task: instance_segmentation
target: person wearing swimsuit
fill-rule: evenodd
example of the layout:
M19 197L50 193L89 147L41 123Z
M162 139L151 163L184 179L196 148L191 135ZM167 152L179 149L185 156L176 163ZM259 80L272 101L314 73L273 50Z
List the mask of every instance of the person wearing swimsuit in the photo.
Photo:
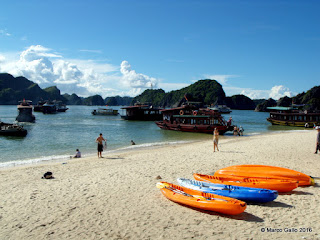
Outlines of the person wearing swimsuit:
M217 128L215 128L213 134L213 138L214 152L215 152L216 147L217 149L218 152L219 150L218 146L219 136L219 130L218 132Z
M96 141L98 144L97 148L98 152L98 159L99 157L104 158L102 157L103 145L103 141L104 141L106 145L106 141L103 137L101 132L99 136L96 140Z

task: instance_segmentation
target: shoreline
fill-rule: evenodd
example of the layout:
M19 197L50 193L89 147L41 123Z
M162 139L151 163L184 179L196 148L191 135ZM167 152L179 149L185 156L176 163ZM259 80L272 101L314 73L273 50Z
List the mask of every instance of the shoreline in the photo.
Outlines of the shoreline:
M213 153L212 140L160 147L153 150L143 148L139 150L105 155L105 158L89 157L69 160L66 164L55 163L0 169L1 182L0 199L0 239L37 239L41 238L60 239L200 239L319 239L320 204L319 179L316 186L300 187L289 193L281 194L275 201L264 204L248 204L245 212L235 216L231 216L189 208L172 202L165 198L155 186L158 181L176 183L177 177L192 178L193 173L210 174L217 170L230 165L251 164L262 164L290 168L312 176L318 176L320 171L320 156L314 153L316 131L302 131L298 132L281 133L222 139L219 143L220 152ZM284 229L311 229L311 232L286 233ZM40 179L46 171L52 171L55 178L51 180ZM273 232L269 229L280 229L283 232ZM267 229L271 231L264 232L260 229Z
M0 169L13 168L23 166L28 166L55 163L61 163L70 160L71 155L52 155L50 156L41 156L37 158L25 159L14 160L12 161L0 162ZM115 153L135 152L143 149L147 150L148 149L159 148L168 146L173 145L178 145L188 143L205 142L211 140L179 140L181 141L163 142L154 142L138 144L134 146L130 145L126 147L122 147L115 149L104 151L103 155L107 154L107 155ZM309 131L313 129L299 129L297 130L284 130L264 132L260 132L256 133L256 132L243 135L241 138L246 138L256 136L261 136L265 135L292 132L300 132ZM240 136L226 135L220 135L220 141L227 140L227 139L231 141L235 138L237 138ZM91 153L82 153L82 158L89 158L94 157L97 153L92 151ZM210 134L208 134L209 138L211 138Z

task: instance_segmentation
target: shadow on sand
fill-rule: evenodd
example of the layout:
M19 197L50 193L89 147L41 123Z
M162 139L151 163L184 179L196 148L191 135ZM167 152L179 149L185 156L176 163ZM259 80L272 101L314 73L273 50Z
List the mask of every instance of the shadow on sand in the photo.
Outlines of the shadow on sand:
M261 218L249 213L245 212L242 213L237 215L230 215L219 213L217 212L204 210L188 206L183 204L177 203L178 204L185 207L189 208L202 213L214 216L218 216L228 218L230 219L241 220L249 222L263 222L265 221Z
M275 201L270 201L272 202L264 203L248 203L248 205L252 205L264 207L280 208L291 208L294 206L286 204L281 202Z

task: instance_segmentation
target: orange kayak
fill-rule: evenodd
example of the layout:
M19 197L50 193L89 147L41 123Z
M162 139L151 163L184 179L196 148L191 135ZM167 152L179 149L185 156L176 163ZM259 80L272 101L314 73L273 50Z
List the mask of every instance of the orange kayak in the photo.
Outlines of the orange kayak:
M232 166L221 169L215 172L214 176L224 177L229 176L233 176L244 177L264 179L268 178L269 179L286 179L298 181L298 186L306 186L315 184L313 178L303 173L293 170L285 168L272 166L262 165L235 165L237 166Z
M207 175L199 174L195 174L193 175L196 180L221 184L231 185L238 186L256 188L262 188L266 189L275 190L279 192L289 192L298 187L298 182L296 181L277 179L261 179L244 177L240 177L230 176L228 175L220 177L220 176Z
M166 197L170 200L175 202L196 208L217 212L230 215L236 215L242 213L246 208L246 203L242 201L232 198L222 196L214 194L206 193L200 191L194 190L165 182L158 182L157 186L163 194Z

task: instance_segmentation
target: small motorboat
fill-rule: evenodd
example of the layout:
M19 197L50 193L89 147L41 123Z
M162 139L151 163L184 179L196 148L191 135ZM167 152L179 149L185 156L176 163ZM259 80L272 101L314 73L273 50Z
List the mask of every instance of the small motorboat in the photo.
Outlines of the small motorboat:
M16 124L5 123L0 121L0 135L5 136L18 136L23 137L27 135L27 130L23 128L24 127Z
M118 110L116 110L109 108L100 108L93 110L91 113L94 115L118 115Z

